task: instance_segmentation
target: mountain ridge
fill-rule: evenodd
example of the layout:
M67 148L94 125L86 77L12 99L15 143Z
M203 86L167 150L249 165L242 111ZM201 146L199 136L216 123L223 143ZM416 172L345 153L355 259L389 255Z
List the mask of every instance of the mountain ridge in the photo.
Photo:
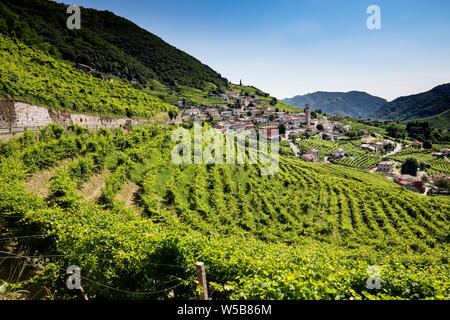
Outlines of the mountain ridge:
M427 91L411 95L400 97L388 103L371 114L372 117L382 119L404 122L412 120L418 120L433 117L447 112L450 108L450 83L446 83L435 87Z
M371 95L362 91L353 90L346 92L335 92L319 91L303 95L298 95L291 98L282 99L282 101L300 108L303 108L304 104L310 104L312 110L316 110L321 109L324 113L331 114L335 114L344 116L348 116L356 118L361 117L366 117L370 114L369 110L377 109L387 102L385 99Z
M421 121L429 121L433 127L445 129L449 127L450 119L450 83L439 85L427 91L399 97L391 101L371 95L363 91L354 90L346 92L337 92L319 91L303 95L299 95L289 98L282 99L282 101L303 109L304 104L310 104L312 110L316 110L321 109L324 113L345 116L388 120L396 122Z

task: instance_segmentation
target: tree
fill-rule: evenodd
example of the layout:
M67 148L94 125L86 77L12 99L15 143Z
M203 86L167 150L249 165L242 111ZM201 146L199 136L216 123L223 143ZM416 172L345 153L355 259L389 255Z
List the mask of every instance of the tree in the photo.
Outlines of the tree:
M278 102L278 101L275 97L270 101L270 105L272 106L276 106Z
M427 140L423 143L423 147L426 149L432 149L432 143L428 140Z
M449 191L450 191L450 182L443 178L440 179L435 182L435 186L437 186L439 188L445 189Z
M176 111L170 110L168 113L171 120L172 120L178 116L178 113Z
M384 145L383 144L384 153L387 153L393 150L394 150L394 144L388 143Z
M431 134L431 129L428 122L421 122L415 121L417 122L409 122L407 125L406 130L411 138L415 139L422 142L429 139Z
M419 165L416 159L414 158L408 158L403 164L401 168L401 173L403 174L407 174L412 176L416 176L417 175L417 171L419 167Z
M351 138L355 138L357 136L357 132L354 130L349 130L351 131L347 131L343 134L346 136Z
M269 117L269 119L272 123L275 119L276 117L276 115L272 113Z
M322 124L318 124L316 128L320 131L324 130L324 126Z
M425 162L421 162L420 164L420 168L423 172L426 168L427 169L431 168L431 165L429 163Z
M402 127L400 125L396 125L392 124L386 128L387 134L389 136L393 138L399 138L403 139L406 138L406 130Z
M284 135L286 133L287 129L286 125L284 124L280 124L278 127L279 133L280 135Z

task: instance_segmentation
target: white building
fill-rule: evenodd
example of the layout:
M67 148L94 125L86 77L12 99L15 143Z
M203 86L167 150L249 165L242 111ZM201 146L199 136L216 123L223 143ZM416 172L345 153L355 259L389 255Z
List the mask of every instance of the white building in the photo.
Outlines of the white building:
M200 110L198 109L187 109L184 114L187 115L195 115L200 114Z
M341 128L345 131L349 131L353 128L349 125L345 125Z
M376 152L376 148L368 144L362 144L361 147L363 149L370 152Z
M265 118L254 118L253 121L255 124L263 124L267 123L267 119Z

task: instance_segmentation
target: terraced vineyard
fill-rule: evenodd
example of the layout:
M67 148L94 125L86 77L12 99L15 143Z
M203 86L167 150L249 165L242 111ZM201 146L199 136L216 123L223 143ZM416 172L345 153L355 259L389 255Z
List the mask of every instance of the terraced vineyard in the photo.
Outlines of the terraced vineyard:
M160 100L134 88L129 84L123 81L107 82L99 78L93 77L75 69L71 63L53 58L49 55L0 34L0 57L2 64L0 76L0 97L8 99L23 101L64 111L69 110L91 114L118 117L122 116L146 119L154 117L158 113L178 109L165 103Z
M328 141L318 138L311 138L307 139L301 139L296 142L297 146L304 152L313 149L318 149L320 158L331 155L333 151L339 148L343 148L346 154L345 158L336 161L337 163L348 166L362 169L375 167L374 166L383 158L376 154L365 151L361 149L357 142L347 141Z
M404 149L398 153L390 157L392 159L399 162L403 162L407 159L410 158L414 158L419 162L417 163L424 162L428 162L436 158L424 150L422 150L414 148L407 148L405 149Z
M64 288L65 267L75 264L81 267L84 288L91 298L159 298L196 299L195 261L205 261L212 299L325 299L450 298L449 237L450 203L447 197L425 197L414 194L376 174L338 165L323 166L304 162L289 156L280 156L280 171L274 176L261 176L261 163L254 165L173 165L170 156L173 146L170 127L142 127L129 132L101 130L96 134L74 126L65 132L55 125L43 130L38 139L31 133L1 145L0 170L0 223L3 233L12 235L47 234L44 239L28 239L15 248L23 255L59 254L59 259L44 260L45 268L33 282L49 287L58 298L74 298L78 295ZM83 184L106 169L111 173L104 175L101 195L92 202L85 201L79 192ZM47 195L29 191L29 181L43 170L57 166L63 160L68 164L52 171ZM370 291L366 286L369 266L380 266L383 289ZM121 188L131 182L138 186L130 208L117 198Z
M346 157L337 161L336 162L342 165L358 168L371 168L375 167L377 163L379 163L382 159L383 158L373 153L366 153L368 154L364 154L357 156Z
M435 158L429 162L431 166L431 168L427 169L426 170L428 174L433 175L437 175L441 174L450 175L450 162L444 159Z
M450 162L443 158L439 158L435 156L431 155L431 151L423 150L412 148L406 148L397 154L389 158L402 163L409 158L413 158L417 160L419 164L423 162L427 163L431 165L431 167L426 169L426 172L431 175L437 175L441 174L450 175ZM440 149L435 149L436 152ZM446 146L442 146L443 149Z

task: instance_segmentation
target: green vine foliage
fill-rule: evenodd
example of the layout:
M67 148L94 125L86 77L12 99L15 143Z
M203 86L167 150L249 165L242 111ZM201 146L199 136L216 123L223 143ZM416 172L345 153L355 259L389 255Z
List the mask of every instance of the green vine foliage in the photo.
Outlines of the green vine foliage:
M52 108L56 110L68 110L85 113L117 117L132 117L146 119L152 118L157 113L177 109L135 88L123 81L109 82L92 76L76 69L72 63L57 59L39 50L33 49L18 41L0 34L0 58L2 62L0 76L0 97L18 100Z
M118 130L93 132L74 127L62 131L56 126L49 126L36 135L27 133L0 146L0 225L13 234L48 234L44 239L26 242L22 250L39 254L57 254L65 256L46 261L45 267L33 281L37 284L47 286L55 297L63 299L81 298L79 294L64 287L65 269L70 265L79 265L86 280L81 283L91 299L198 299L195 277L195 263L202 260L206 266L210 296L217 299L448 299L450 286L448 257L450 202L445 197L423 197L403 189L379 175L348 167L307 163L289 155L280 157L280 169L276 176L260 176L261 165L173 165L170 156L174 145L170 138L173 127L148 126L136 128L128 133ZM39 171L59 164L63 159L70 163L56 171L50 181L50 195L44 198L27 190L27 178ZM99 200L87 202L80 194L80 186L105 168L109 172ZM138 185L135 208L127 208L115 198L127 179ZM380 267L381 289L367 289L368 268L375 265ZM129 292L156 292L148 295ZM171 293L163 290L176 286Z

